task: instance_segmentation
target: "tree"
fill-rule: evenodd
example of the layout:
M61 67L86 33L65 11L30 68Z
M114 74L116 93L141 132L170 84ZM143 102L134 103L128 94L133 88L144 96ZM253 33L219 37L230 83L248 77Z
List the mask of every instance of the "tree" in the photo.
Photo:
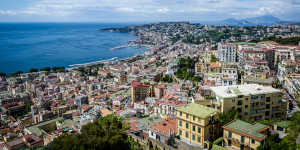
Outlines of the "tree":
M41 68L40 71L44 71L49 72L51 71L51 68L49 67L43 67L45 68Z
M211 55L211 60L209 61L213 62L217 62L218 60L215 55Z
M232 108L233 109L231 109L227 112L220 113L218 117L219 122L221 126L222 126L228 123L233 120L237 119L238 117L238 112L237 110Z
M123 122L123 118L114 115L110 115L101 118L93 123L90 123L82 127L81 134L63 135L55 139L47 148L49 150L54 150L58 149L63 150L70 150L68 149L77 150L83 150L81 149L87 150L91 149L104 150L120 150L139 149L140 146L138 146L131 141L126 133L128 126Z
M14 73L13 72L12 76L18 76L23 73L25 72L21 71L18 71Z
M0 72L0 77L6 77L6 73Z
M38 69L36 68L30 68L29 72L38 72Z

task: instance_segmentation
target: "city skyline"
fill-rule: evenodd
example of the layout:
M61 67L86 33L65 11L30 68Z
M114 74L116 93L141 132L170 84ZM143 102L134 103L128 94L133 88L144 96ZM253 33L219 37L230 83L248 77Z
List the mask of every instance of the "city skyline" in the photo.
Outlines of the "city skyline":
M166 0L162 1L156 0L122 0L118 1L106 0L87 0L83 1L77 0L59 0L55 1L49 0L26 0L22 1L12 0L3 0L0 9L0 18L1 22L144 22L167 21L189 21L193 22L214 21L224 20L230 18L242 19L267 15L271 15L285 21L292 21L296 22L300 21L299 17L297 15L300 10L300 0L289 0L285 1L281 0L171 0Z

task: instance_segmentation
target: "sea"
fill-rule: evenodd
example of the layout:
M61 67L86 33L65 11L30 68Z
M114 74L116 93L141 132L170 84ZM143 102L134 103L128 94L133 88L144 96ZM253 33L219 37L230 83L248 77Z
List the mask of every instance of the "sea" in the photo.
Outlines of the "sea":
M58 66L63 66L67 68L76 64L82 64L115 58L116 59L122 59L134 56L139 54L143 54L146 50L146 48L136 47L129 47L113 50L109 49L120 46L127 45L129 41L139 38L129 33L121 33L101 32L100 29L106 28L127 26L132 24L121 24L87 23L0 23L0 71L9 74L18 71L28 72L32 68L38 68Z

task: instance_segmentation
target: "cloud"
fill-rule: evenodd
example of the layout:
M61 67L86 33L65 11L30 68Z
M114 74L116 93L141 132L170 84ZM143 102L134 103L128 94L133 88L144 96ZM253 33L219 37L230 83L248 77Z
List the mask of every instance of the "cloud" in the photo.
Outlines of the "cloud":
M166 13L170 10L167 8L159 8L161 9L157 9L157 12L164 13Z
M66 17L76 19L84 18L99 19L100 15L102 19L111 18L132 17L138 20L142 19L146 20L157 16L154 18L164 19L163 17L173 18L178 20L187 18L192 18L206 20L219 20L231 17L240 18L254 17L267 14L279 17L288 15L295 12L300 12L300 0L32 0L32 3L23 8L15 10L10 10L0 6L0 16L16 16L21 15L43 17L57 17L55 18ZM107 15L103 15L104 12Z

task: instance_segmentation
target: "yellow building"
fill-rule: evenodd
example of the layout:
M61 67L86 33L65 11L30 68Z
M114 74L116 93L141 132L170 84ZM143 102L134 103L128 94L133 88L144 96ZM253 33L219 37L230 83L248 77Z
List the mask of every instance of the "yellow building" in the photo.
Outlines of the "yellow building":
M227 149L233 149L250 150L254 150L261 145L265 141L267 137L267 133L270 127L259 123L253 124L248 123L240 120L235 120L222 127L224 130L223 134L224 140L225 145Z
M186 105L185 106L176 108L177 114L178 123L177 128L177 132L179 135L181 140L189 144L194 144L199 145L204 147L208 147L209 140L212 140L216 139L219 133L215 131L219 131L219 127L217 127L214 121L217 117L216 114L217 116L218 111L215 109L193 103L191 103Z
M211 87L212 95L215 99L208 101L210 102L205 101L201 103L219 110L222 112L226 112L233 108L239 112L240 117L246 120L251 120L255 121L275 119L286 119L287 103L284 99L283 101L282 95L283 95L281 91L270 86L264 86L256 84L243 84L245 85L223 86L215 87Z

